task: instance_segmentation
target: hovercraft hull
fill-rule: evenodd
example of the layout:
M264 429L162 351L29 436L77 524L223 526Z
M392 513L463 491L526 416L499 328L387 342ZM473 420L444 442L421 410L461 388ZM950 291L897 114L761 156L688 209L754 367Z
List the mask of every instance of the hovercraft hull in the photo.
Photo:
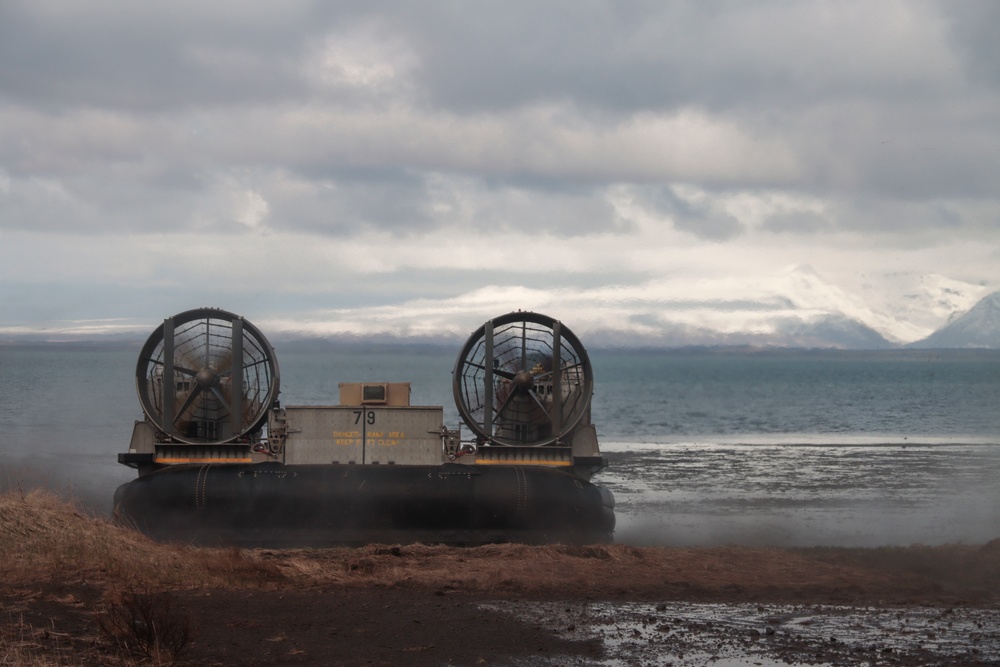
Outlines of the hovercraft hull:
M263 463L168 466L120 486L115 494L115 519L161 541L178 541L203 546L278 547L320 547L336 545L430 543L471 545L502 542L587 544L612 542L615 519L610 491L557 469L534 466L460 465L291 465Z

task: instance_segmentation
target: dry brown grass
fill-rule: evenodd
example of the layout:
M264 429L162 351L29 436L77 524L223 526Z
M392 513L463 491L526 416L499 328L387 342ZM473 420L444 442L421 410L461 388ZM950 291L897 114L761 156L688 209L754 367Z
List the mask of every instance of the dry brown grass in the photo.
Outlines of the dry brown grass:
M505 544L469 548L417 545L256 552L255 557L274 563L288 581L298 585L414 588L497 596L509 595L554 598L753 600L877 603L936 603L947 598L971 604L994 604L1000 601L1000 588L997 584L1000 561L981 546L908 547L877 549L809 549L791 550L741 547L685 548L634 547L626 545L598 545L582 547Z
M274 563L288 580L306 584L459 589L482 592L491 592L579 586L584 572L597 573L614 567L616 562L630 569L645 559L641 550L621 545L566 546L562 545L532 546L517 544L500 544L466 548L416 544L412 545L370 545L364 547L276 551L264 550L256 552L257 557Z
M283 579L277 568L252 554L235 549L196 549L177 545L157 544L139 533L87 514L72 503L44 490L0 494L0 667L49 667L53 665L95 663L127 666L141 663L168 664L183 647L183 610L173 612L164 601L172 600L170 592L195 588L271 587ZM55 613L53 609L59 606L71 611L86 606L72 594L53 595L60 586L84 587L100 596L91 609L82 609L83 614L90 614L92 628L70 635L55 621L39 623L38 616ZM44 605L45 614L36 614L34 623L25 619L25 610ZM104 649L96 648L102 636Z
M41 631L34 628L23 628L23 623L14 621L8 623L0 633L0 666L7 667L52 667L63 664L58 658L47 654L43 647L36 639L36 635Z
M85 582L105 588L139 585L159 590L332 585L437 588L483 592L562 593L569 595L598 591L606 595L665 595L695 588L707 595L725 592L828 588L857 591L890 587L907 591L920 589L979 593L1000 590L1000 539L985 545L912 546L871 549L820 548L785 550L736 546L680 549L619 545L563 546L490 545L471 548L419 545L289 550L204 549L155 543L139 533L88 515L69 502L44 491L0 494L0 572L7 583L51 580Z
M138 533L84 513L71 503L45 491L0 494L0 574L7 583L45 580L83 582L108 590L123 587L174 590L205 588L260 588L326 586L370 586L425 588L497 594L516 593L563 596L725 596L780 595L782 591L839 591L860 596L894 591L904 596L919 591L990 597L1000 590L1000 539L983 546L967 545L892 547L873 549L776 549L740 547L682 548L635 547L623 545L563 546L490 545L471 548L419 545L289 550L204 549L156 543Z
M8 583L51 579L85 582L101 586L134 582L157 588L191 588L221 586L259 585L280 578L276 568L234 549L197 549L183 546L158 544L137 532L115 525L104 519L88 515L71 503L43 489L26 493L14 492L0 495L0 572Z

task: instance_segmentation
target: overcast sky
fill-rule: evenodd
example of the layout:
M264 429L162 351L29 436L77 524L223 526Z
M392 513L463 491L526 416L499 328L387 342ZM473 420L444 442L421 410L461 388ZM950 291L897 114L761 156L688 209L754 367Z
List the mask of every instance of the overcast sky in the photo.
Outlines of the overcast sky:
M148 326L189 307L216 306L244 315L263 328L424 333L443 328L466 334L488 317L523 307L596 328L595 313L640 324L684 303L771 303L790 297L805 310L847 300L899 340L925 335L949 313L910 313L900 306L916 289L939 290L966 302L1000 287L1000 10L998 2L812 2L306 2L145 2L0 0L0 331ZM755 310L722 305L718 318Z

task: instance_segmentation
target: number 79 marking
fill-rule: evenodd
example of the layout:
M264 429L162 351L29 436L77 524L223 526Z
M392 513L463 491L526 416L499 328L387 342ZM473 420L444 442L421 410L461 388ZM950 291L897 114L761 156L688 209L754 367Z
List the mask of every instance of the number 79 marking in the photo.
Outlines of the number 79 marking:
M353 411L353 413L355 416L355 425L361 423L362 414L364 415L365 423L372 426L375 422L375 412L370 410L366 411L358 409Z

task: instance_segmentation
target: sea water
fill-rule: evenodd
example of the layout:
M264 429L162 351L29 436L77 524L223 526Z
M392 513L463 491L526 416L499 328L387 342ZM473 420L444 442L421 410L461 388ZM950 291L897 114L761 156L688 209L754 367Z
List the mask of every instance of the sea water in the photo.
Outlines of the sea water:
M983 542L1000 536L1000 351L831 351L727 349L643 350L589 350L596 383L591 413L609 466L594 479L616 494L619 541L637 544L699 545L729 543L747 544L876 546L886 544ZM135 367L139 343L96 345L0 345L0 488L25 488L42 484L74 496L97 513L109 513L114 487L135 477L134 471L117 464L117 454L127 448L134 421L143 417L135 392ZM447 426L460 424L450 384L458 347L278 343L282 404L336 404L341 381L410 381L413 405L443 405Z

